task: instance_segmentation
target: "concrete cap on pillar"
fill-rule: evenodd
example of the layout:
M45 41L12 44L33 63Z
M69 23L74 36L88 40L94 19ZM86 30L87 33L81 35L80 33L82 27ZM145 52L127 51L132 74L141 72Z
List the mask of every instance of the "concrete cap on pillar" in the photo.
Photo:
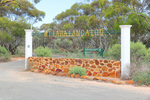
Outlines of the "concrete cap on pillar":
M133 26L131 25L119 25L120 28L131 28Z

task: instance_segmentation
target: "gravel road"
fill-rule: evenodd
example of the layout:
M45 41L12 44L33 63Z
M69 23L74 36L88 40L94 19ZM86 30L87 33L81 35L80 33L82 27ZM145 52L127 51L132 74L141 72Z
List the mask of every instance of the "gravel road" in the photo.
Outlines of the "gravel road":
M117 85L110 83L99 82L86 80L82 79L78 79L63 77L58 76L46 75L38 73L29 72L24 70L24 62L25 61L21 60L20 61L16 61L5 63L0 63L0 100L150 100L150 88L146 87L137 87L129 85Z

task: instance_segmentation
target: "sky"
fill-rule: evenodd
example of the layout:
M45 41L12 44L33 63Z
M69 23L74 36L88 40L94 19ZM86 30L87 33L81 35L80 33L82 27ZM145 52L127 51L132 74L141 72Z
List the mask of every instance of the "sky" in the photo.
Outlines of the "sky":
M44 20L33 25L35 27L39 27L43 24L45 23L49 23L53 22L53 18L55 18L55 16L59 14L63 11L67 11L66 10L71 8L71 6L77 2L81 2L83 0L41 0L40 3L36 4L35 7L39 10L46 12L44 13L46 14L44 19L42 19Z

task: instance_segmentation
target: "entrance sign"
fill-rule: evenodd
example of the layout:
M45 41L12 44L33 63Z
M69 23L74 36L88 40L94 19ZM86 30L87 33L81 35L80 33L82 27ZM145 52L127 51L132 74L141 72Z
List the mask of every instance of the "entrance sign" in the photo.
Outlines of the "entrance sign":
M86 30L88 31L80 30L74 30L71 32L70 30L69 32L63 31L59 31L53 32L55 31L50 31L43 33L36 34L37 33L31 33L34 31L30 29L26 29L25 32L26 32L25 35L25 39L26 37L25 42L25 69L27 69L27 59L28 57L32 57L32 35L39 36L43 36L47 37L54 36L52 37L61 36L95 36L93 35L98 36L98 35L102 36L103 34L120 33L120 31L116 30L107 30L103 31L103 29L95 30ZM130 68L130 27L131 29L132 25L120 25L121 31L121 78L123 79L127 79L129 78Z
M49 37L58 37L65 36L69 37L74 36L100 36L98 35L103 36L105 34L119 34L122 32L119 30L110 30L98 29L100 30L96 29L98 30L89 30L83 31L85 30L80 30L66 31L61 30L63 31L48 31L40 33L32 33L32 36L37 36L41 37L39 36L44 37L42 36Z
M102 49L98 48L85 48L84 47L83 52L84 57L86 54L96 54L103 57L103 49L101 48Z
M102 36L104 32L103 29L97 29L93 30L89 30L83 31L85 30L80 30L66 31L63 30L59 31L46 31L44 34L45 37L57 37L61 36L59 37L70 36L68 37L73 36Z

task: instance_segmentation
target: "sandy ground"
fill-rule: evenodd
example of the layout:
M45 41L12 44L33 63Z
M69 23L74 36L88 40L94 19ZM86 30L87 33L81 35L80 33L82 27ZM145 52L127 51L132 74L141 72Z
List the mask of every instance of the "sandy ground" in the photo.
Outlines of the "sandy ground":
M39 73L35 73L27 71L24 70L24 60L20 60L18 61L14 61L6 63L0 63L0 100L128 100L150 100L150 88L148 87L137 87L130 85L116 85L111 83L107 83L96 81L92 81L81 79L77 79L65 77L55 76L51 75L47 75Z

